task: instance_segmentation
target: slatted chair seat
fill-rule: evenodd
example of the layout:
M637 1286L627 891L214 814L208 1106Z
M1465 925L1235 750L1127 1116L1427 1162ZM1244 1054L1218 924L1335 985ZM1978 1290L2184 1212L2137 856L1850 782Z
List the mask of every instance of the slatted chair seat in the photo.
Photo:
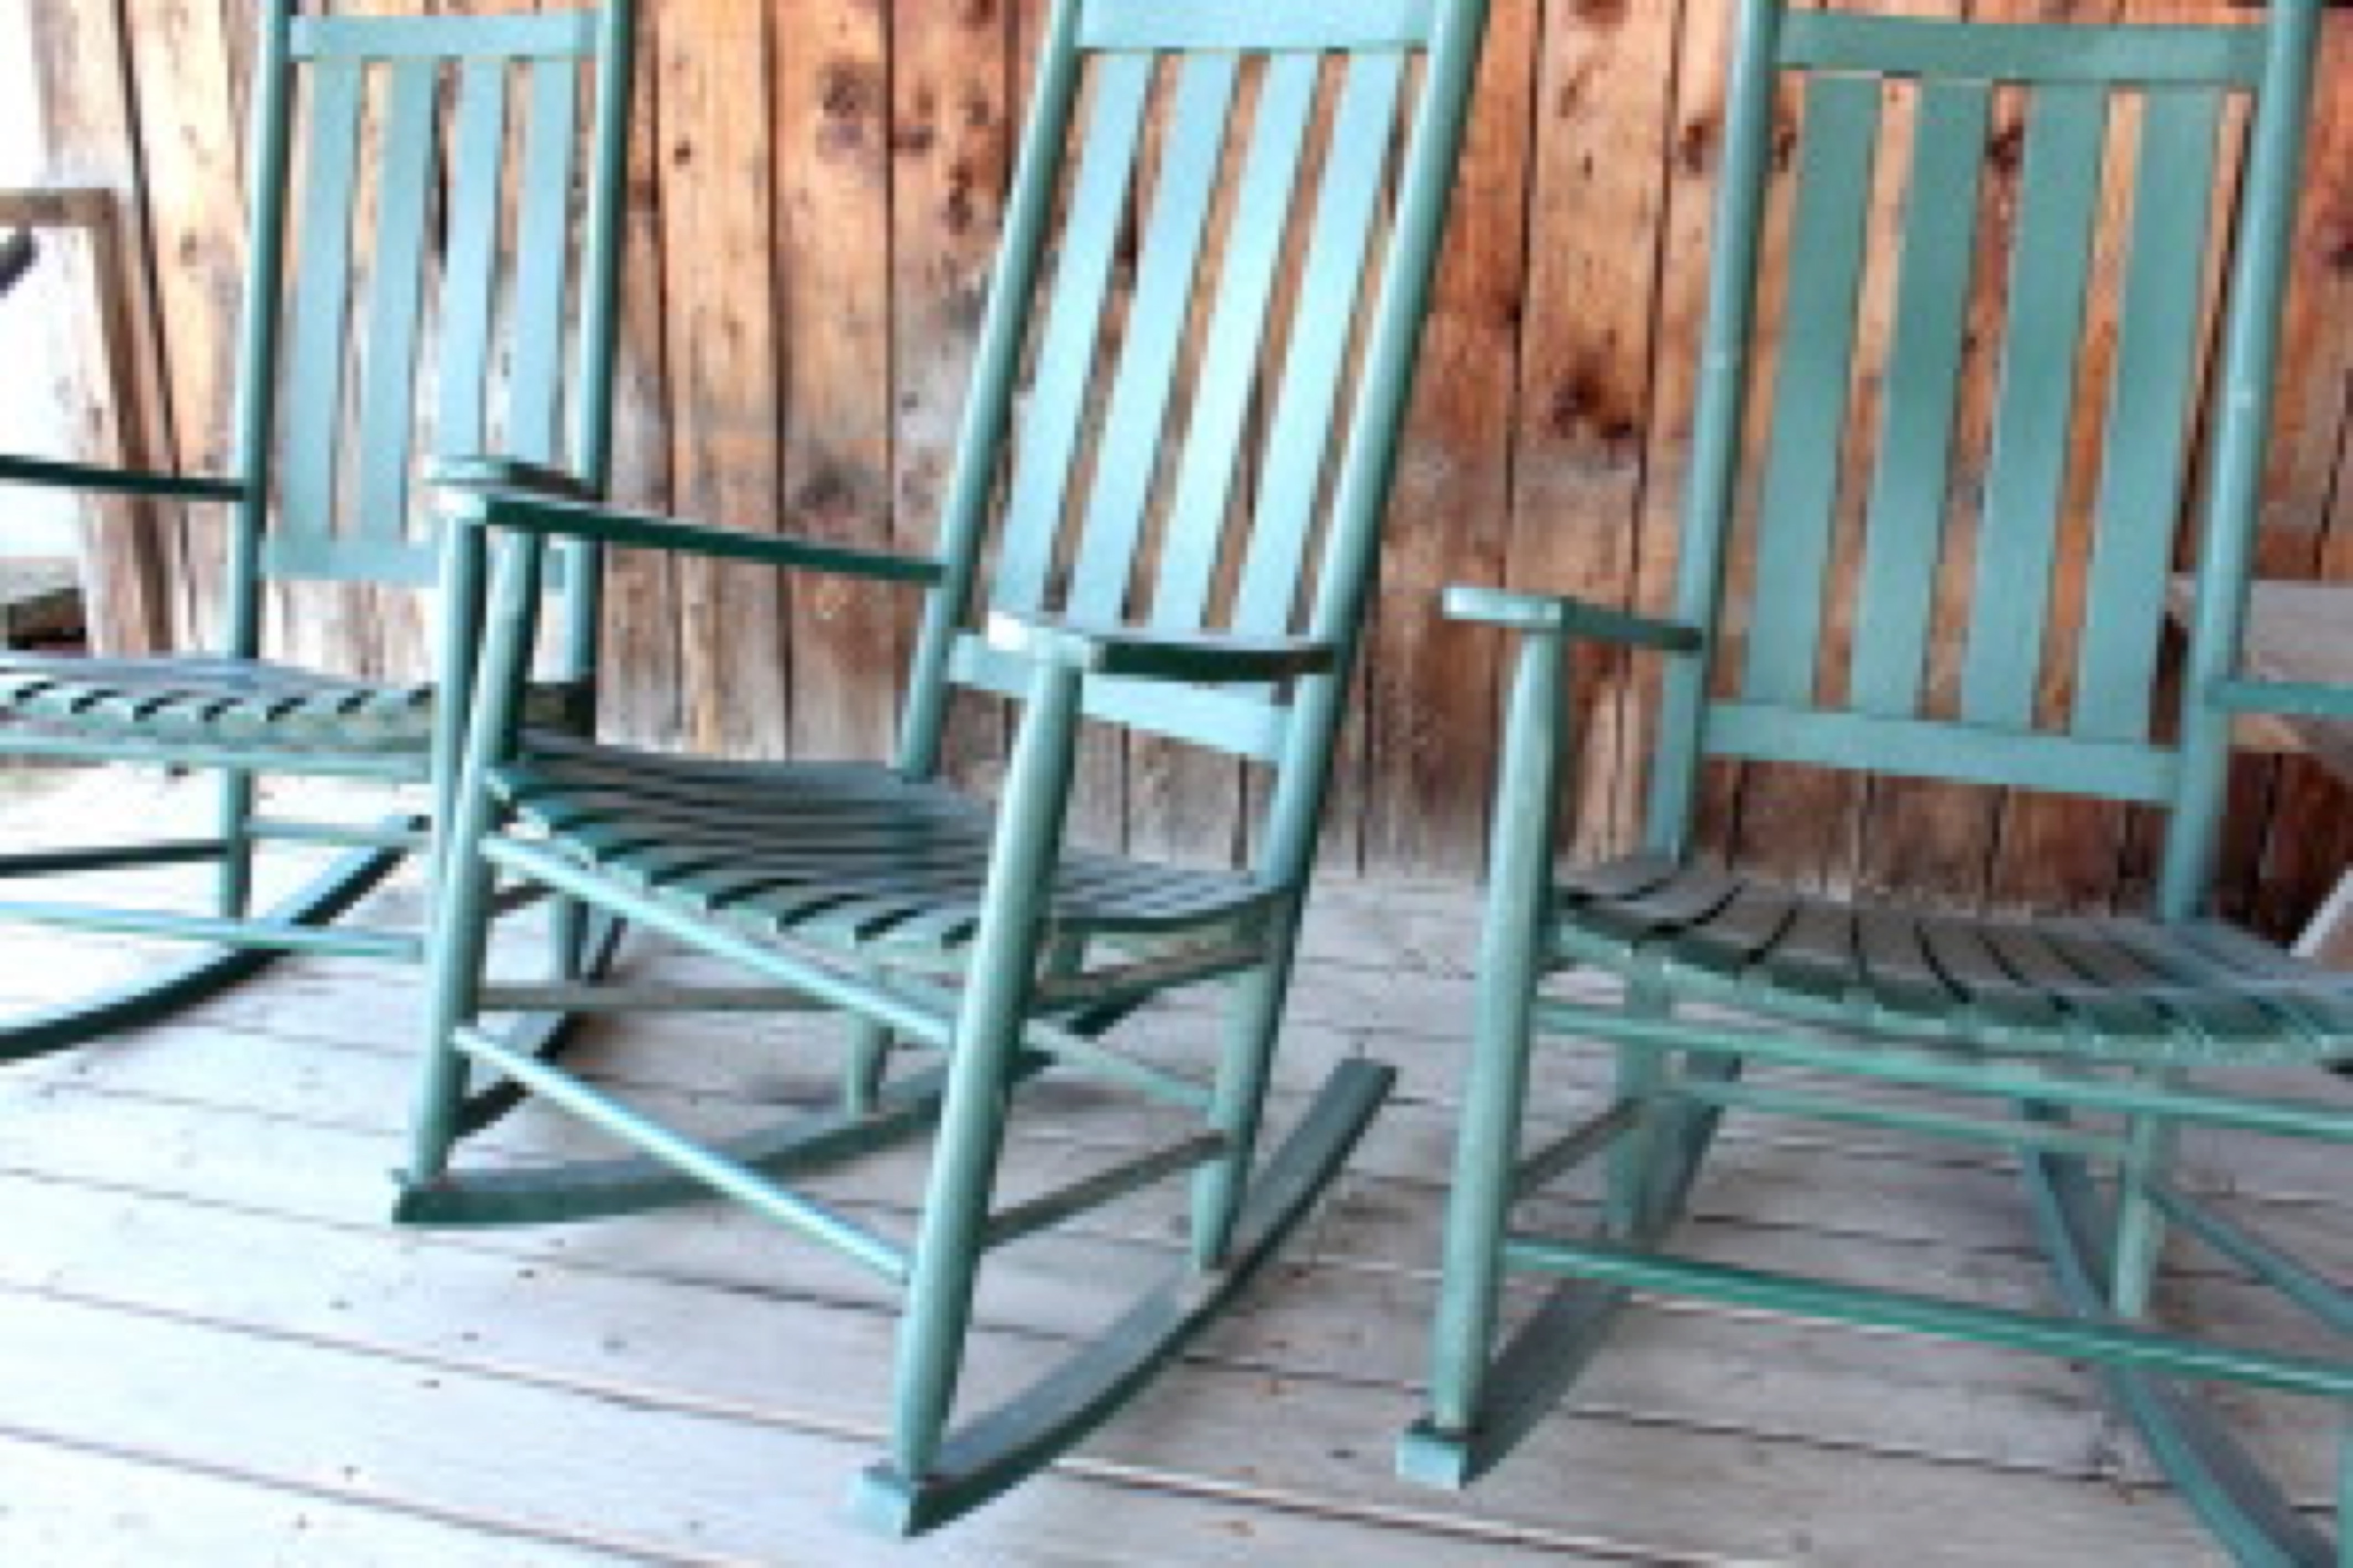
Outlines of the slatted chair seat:
M908 777L879 764L824 763L748 766L599 747L543 742L492 780L499 795L565 853L700 915L723 914L743 930L836 944L911 948L960 948L976 934L996 826L989 807L936 782ZM1279 901L1276 893L1249 876L1174 868L1073 848L1060 857L1046 921L1057 934L1173 933L1238 921Z
M0 655L0 719L49 733L302 751L423 753L432 743L437 692L430 684L379 684L346 679L272 662L209 656L139 658L90 658L12 652ZM529 698L529 723L559 728L577 728L586 692L578 683L534 685Z
M1584 869L1562 880L1554 900L1551 938L1560 956L1632 978L1672 970L1677 992L1810 1024L1843 1025L1986 1052L2157 1065L2335 1060L2353 1050L2353 977L2305 963L2221 922L2113 918L1997 919L1856 903L1655 856L1638 856Z

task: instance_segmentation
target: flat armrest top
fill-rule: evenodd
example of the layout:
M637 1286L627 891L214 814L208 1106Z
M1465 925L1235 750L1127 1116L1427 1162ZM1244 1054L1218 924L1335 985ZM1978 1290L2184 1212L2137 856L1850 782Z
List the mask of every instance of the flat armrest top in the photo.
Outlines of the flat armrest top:
M2217 706L2233 712L2269 714L2287 718L2353 721L2353 685L2242 679L2220 682L2212 690L2212 699Z
M1101 676L1192 683L1245 683L1273 682L1330 672L1337 667L1338 648L1329 641L1297 637L1253 638L1214 633L1156 632L1147 628L1080 626L1058 616L996 612L987 618L987 642L1001 652Z
M1456 585L1446 590L1444 611L1452 619L1474 621L1530 632L1562 633L1575 638L1680 654L1698 653L1705 645L1704 634L1695 626L1593 605L1572 596L1528 594L1480 585Z
M235 501L245 499L246 486L235 479L166 474L48 459L0 455L0 484L18 483L121 495L197 500Z
M448 500L445 515L459 524L591 540L617 546L651 549L885 581L929 584L941 581L945 568L936 561L685 522L665 517L493 490L459 489Z
M517 489L582 500L594 500L592 489L575 474L545 465L501 456L465 454L437 457L426 466L428 483L448 489Z

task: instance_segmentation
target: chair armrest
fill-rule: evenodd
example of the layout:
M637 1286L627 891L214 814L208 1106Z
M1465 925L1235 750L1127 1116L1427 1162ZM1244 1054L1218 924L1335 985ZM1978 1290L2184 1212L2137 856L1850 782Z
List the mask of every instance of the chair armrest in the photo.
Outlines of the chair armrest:
M234 479L166 474L49 459L0 455L0 484L24 484L121 495L195 500L237 501L246 498L246 485Z
M2220 681L2210 689L2211 700L2216 706L2232 712L2266 714L2287 718L2353 721L2353 685L2242 679Z
M986 630L987 643L997 650L1039 662L1059 665L1088 675L1190 683L1233 684L1276 682L1330 672L1338 667L1338 647L1329 641L1300 637L1250 638L1215 633L1168 633L1145 629L1087 627L1050 616L997 612L989 616Z
M1686 656L1704 648L1707 638L1696 626L1597 605L1572 596L1520 593L1487 586L1457 584L1445 591L1444 612L1451 619L1483 623L1527 632L1563 634L1576 640L1600 642Z
M434 458L426 467L427 482L440 489L516 490L585 501L595 500L595 490L579 477L568 471L520 459L492 455L451 455Z
M891 582L933 584L944 579L945 567L937 561L686 522L660 516L500 491L459 489L448 501L444 515L459 525L588 540L622 547L649 549Z

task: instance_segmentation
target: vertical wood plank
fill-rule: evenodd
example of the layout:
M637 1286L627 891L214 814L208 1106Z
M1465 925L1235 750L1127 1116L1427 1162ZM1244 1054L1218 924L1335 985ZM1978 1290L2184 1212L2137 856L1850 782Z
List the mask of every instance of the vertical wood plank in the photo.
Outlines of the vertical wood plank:
M1536 41L1535 6L1508 5L1494 14L1475 94L1447 246L1436 280L1418 382L1392 500L1366 668L1370 700L1366 856L1377 865L1412 873L1463 873L1480 863L1487 806L1482 795L1493 731L1485 705L1461 697L1493 689L1497 655L1493 636L1447 623L1438 615L1438 595L1450 581L1499 582L1505 554L1520 318L1525 298L1526 205Z
M1677 492L1681 475L1651 469L1648 458L1654 422L1653 381L1668 284L1662 268L1683 4L1641 6L1550 6L1539 60L1530 203L1529 273L1521 336L1519 419L1506 574L1512 585L1627 605L1637 596L1637 528L1651 491ZM1588 859L1630 846L1639 826L1619 790L1627 755L1628 661L1588 649L1577 669L1575 722L1579 743L1573 805L1563 813L1573 854Z
M777 241L785 338L783 484L787 531L805 537L878 548L892 543L890 114L887 19L879 0L778 0L775 153L777 174ZM899 588L805 574L789 584L793 744L797 754L883 758L892 745L906 658L898 637Z
M228 472L234 410L235 342L243 310L245 187L240 164L244 129L233 91L224 15L216 0L140 0L135 25L126 29L140 107L136 121L146 192L159 316L164 324L164 381L177 460L186 471ZM188 647L219 647L227 523L213 509L189 509L186 514L176 640Z
M78 315L99 330L57 344L59 402L81 436L75 456L166 469L177 464L162 379L163 345L154 292L144 183L132 136L135 100L122 16L115 3L41 9L28 30L43 183L95 191L102 203L80 242L68 240L53 268L53 288L88 304ZM82 535L83 581L92 637L100 652L142 653L169 646L174 631L176 563L182 541L176 520L160 507L111 500L96 504Z
M660 71L639 68L631 129L614 413L612 495L618 505L665 512L674 507L669 426L672 416L667 355L661 185ZM687 740L680 567L675 559L656 552L630 551L609 553L601 655L600 724L613 737L641 744L676 748ZM657 61L663 32L675 24L665 6L654 5L640 12L639 60Z
M892 536L897 548L917 553L933 551L995 255L1017 115L1010 85L1018 6L990 0L942 8L931 0L892 0L891 168ZM992 696L959 691L952 700L942 766L947 776L970 785L1003 758L1003 704ZM914 600L908 595L899 602L892 681L902 679L913 640Z
M673 402L670 424L676 503L687 515L724 526L776 532L782 516L777 479L780 350L773 261L774 223L769 13L736 0L666 0L656 49L663 161L664 285ZM679 566L688 738L699 749L775 758L790 750L786 623L782 584L772 572L723 563L689 563Z

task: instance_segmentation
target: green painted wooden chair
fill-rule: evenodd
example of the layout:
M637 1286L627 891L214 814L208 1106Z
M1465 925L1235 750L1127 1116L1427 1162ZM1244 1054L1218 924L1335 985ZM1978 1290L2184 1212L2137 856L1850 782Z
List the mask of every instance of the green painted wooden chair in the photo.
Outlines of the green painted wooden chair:
M1458 588L1451 612L1520 634L1481 961L1481 994L1446 1233L1430 1415L1401 1444L1405 1474L1460 1486L1499 1461L1589 1363L1630 1295L1662 1293L2029 1350L2094 1363L2162 1466L2220 1536L2250 1562L2344 1560L2178 1380L2212 1377L2343 1401L2353 1394L2353 1359L2263 1353L2169 1333L2147 1320L2167 1220L2340 1333L2353 1329L2353 1300L2339 1284L2182 1190L2168 1162L2178 1128L2353 1141L2353 1115L2253 1085L2226 1070L2353 1058L2353 986L2215 921L2206 910L2233 715L2252 710L2353 712L2353 692L2256 684L2235 672L2315 58L2316 0L2277 0L2263 24L2211 27L1976 25L1806 10L1741 0L1718 212L1717 256L1673 619L1650 619L1552 596ZM1799 890L1710 868L1694 855L1694 803L1710 758L1815 765L2140 803L2168 814L2154 909L2134 918L1970 918ZM1664 1250L1725 1112L1832 1120L1996 1146L2019 1158L2064 1310L2025 1312L1687 1260ZM1668 662L1645 844L1633 857L1556 876L1549 858L1567 733L1568 657L1580 642L1652 650ZM2052 643L2073 404L2104 191L2118 199L2122 289L2076 644ZM1881 162L1906 190L1869 493L1856 496L1860 558L1841 565L1841 456L1853 415L1868 235ZM1778 97L1792 84L1802 100L1778 362L1752 493L1745 433L1757 348ZM1608 1106L1558 1142L1524 1137L1531 1050L1539 1031L1613 1047L1618 1085ZM1953 504L1971 300L2007 290L1982 504ZM2188 473L2210 492L2196 553L2198 605L2176 731L2158 728L2160 627ZM1998 92L2023 100L2026 125L2009 270L1978 279L1985 157ZM1590 1239L1567 1240L1514 1225L1513 1206L1589 1160L1604 1161L1601 1215ZM1512 1269L1567 1279L1499 1344L1501 1280ZM2215 218L2233 99L2253 104L2234 223ZM1956 692L1929 679L1940 626L1958 627ZM2107 183L2112 126L2137 125L2128 181ZM2047 647L2073 666L2062 714L2041 690ZM2211 422L2193 418L2210 339L2218 345ZM1908 97L1909 160L1879 153ZM1543 981L1572 972L1617 981L1565 995ZM1960 610L1936 604L1938 575L1975 589Z
M513 497L459 498L450 601L484 604L487 641L439 910L427 1074L400 1219L456 1226L585 1219L724 1194L904 1289L890 1453L859 1488L858 1514L877 1529L912 1534L959 1515L1048 1463L1108 1415L1228 1305L1327 1184L1387 1093L1388 1070L1359 1061L1335 1071L1288 1141L1261 1165L1253 1156L1314 842L1485 19L1482 0L1056 0L935 557L914 560ZM725 763L518 736L517 707L546 543L572 537L919 587L924 606L896 763ZM512 1009L837 1011L848 1020L839 1103L757 1135L699 1142L487 1034L480 1017ZM1193 1177L1190 1258L1019 1397L949 1429L983 1256L1161 1180ZM1252 760L1272 770L1256 867L1242 874L1186 869L1064 847L1078 725L1086 717ZM749 971L753 989L506 985L488 973L486 913L495 872L523 879ZM1017 1085L1045 1068L1094 1075L1177 1108L1198 1130L1039 1197L999 1203L995 1178ZM610 1163L452 1169L465 1086L489 1067L635 1151ZM893 1238L786 1184L799 1173L934 1128L929 1181L912 1238ZM1112 1028L1157 994L1208 984L1227 992L1226 1039L1212 1076L1169 1072L1105 1043ZM1017 698L1021 718L1001 801L993 811L939 778L943 721L955 687ZM1253 400L1264 383L1264 457L1248 508L1234 505ZM1132 205L1144 207L1126 310L1105 309ZM1039 331L1018 441L1008 440L1032 316ZM1181 440L1171 428L1189 343L1196 349ZM932 1053L922 1066L892 1073L894 1048ZM1091 429L1091 483L1072 478ZM1068 163L1067 220L1050 237Z
M512 486L585 499L606 482L633 33L631 0L591 11L441 19L303 16L290 0L261 6L248 181L253 195L233 475L201 479L0 457L0 481L219 506L228 512L224 647L215 655L96 660L0 652L0 753L216 770L222 779L217 836L207 839L77 847L0 857L0 877L29 879L173 865L216 868L215 907L202 914L50 902L0 902L0 918L196 943L197 954L111 992L0 1024L0 1060L36 1056L145 1022L226 987L290 950L422 961L419 936L335 922L426 839L426 824L406 816L371 826L279 819L257 810L256 777L273 774L429 784L463 733L459 714L428 684L378 684L314 673L262 658L266 593L279 582L430 585L439 552L415 480L421 458L444 483ZM565 642L554 677L533 689L533 718L578 730L592 713L600 563L593 542L572 549L563 569ZM271 844L346 848L314 881L264 912L252 910L256 855ZM566 967L592 963L611 934L566 915L555 921ZM564 1021L541 1017L518 1034L538 1049L558 1044ZM461 690L472 649L460 638L443 651Z

